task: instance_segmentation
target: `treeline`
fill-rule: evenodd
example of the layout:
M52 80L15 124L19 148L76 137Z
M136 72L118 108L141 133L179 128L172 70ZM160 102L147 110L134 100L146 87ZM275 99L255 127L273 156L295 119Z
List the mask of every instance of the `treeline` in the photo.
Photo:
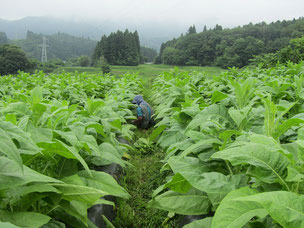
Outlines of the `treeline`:
M51 35L46 35L47 41L47 53L48 59L56 59L58 58L64 61L68 60L68 59L77 57L85 55L87 56L91 56L95 47L97 42L88 38L84 38L76 37L63 33L59 33ZM12 40L8 42L15 45L16 45L22 48L26 53L29 58L34 58L40 61L41 57L41 51L42 47L41 47L43 36L42 34L36 34L30 31L27 31L26 39L20 40Z
M231 29L223 29L221 25L217 25L212 29L207 29L205 25L203 32L197 33L194 25L190 27L187 33L175 39L166 42L161 45L160 52L155 62L160 63L176 65L218 66L225 68L234 66L237 67L242 67L248 65L250 60L254 55L258 55L275 52L285 47L289 44L290 39L300 37L304 35L304 18L301 18L288 21L279 21L268 24L264 22L256 24L251 23L247 25L241 26Z
M290 62L294 63L298 63L302 61L304 61L304 37L300 37L302 38L291 39L288 46L283 48L280 50L273 53L270 53L254 56L254 58L250 60L252 64L257 65L263 68L268 68L273 67L278 64L286 64Z
M125 32L119 31L112 33L108 36L104 35L101 39L97 44L93 54L92 60L92 64L95 65L100 61L105 60L108 64L115 65L129 65L134 66L140 64L142 60L140 52L140 43L138 33L137 31L133 32L129 32L126 28Z

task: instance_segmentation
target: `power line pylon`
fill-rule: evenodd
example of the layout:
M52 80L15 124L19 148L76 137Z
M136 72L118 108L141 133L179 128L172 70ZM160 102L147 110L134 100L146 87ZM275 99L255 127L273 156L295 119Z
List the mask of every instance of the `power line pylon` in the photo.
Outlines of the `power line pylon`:
M47 40L45 36L43 36L42 52L41 61L42 62L47 62L47 46L46 42Z

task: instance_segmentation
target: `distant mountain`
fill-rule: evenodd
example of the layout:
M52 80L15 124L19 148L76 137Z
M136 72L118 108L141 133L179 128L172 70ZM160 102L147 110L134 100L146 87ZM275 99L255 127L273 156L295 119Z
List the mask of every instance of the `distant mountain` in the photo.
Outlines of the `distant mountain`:
M102 35L108 35L109 33L117 31L118 29L123 30L127 28L132 31L137 30L139 34L141 45L150 47L159 50L161 43L180 35L182 32L186 31L186 28L175 26L166 25L165 23L161 24L150 24L128 25L123 25L113 22L106 21L102 22L84 22L71 21L46 17L28 17L18 20L8 20L0 19L0 32L5 32L8 38L14 40L19 39L23 39L26 37L27 31L31 31L35 33L49 35L57 33L66 33L74 36L94 39L99 41Z

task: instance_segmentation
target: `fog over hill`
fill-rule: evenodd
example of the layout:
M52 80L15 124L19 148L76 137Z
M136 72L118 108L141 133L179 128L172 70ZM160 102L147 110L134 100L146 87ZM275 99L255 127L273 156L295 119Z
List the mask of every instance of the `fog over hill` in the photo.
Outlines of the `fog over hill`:
M68 33L68 34L80 37L88 37L95 40L99 40L103 34L107 35L118 30L123 30L128 29L132 31L137 30L139 34L141 45L150 47L159 50L161 43L178 36L187 31L187 27L179 25L172 25L164 23L135 24L123 25L116 22L106 21L101 22L83 21L76 21L52 18L50 17L28 17L18 20L8 20L0 19L0 31L5 33L9 39L24 39L28 30L36 33L40 33L48 35L54 34L60 32Z

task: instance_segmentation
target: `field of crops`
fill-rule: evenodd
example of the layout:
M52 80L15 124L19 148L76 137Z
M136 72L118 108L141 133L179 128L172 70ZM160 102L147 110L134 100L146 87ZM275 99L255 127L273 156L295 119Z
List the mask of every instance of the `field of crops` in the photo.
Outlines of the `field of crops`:
M304 227L304 63L266 69L237 70L232 69L219 75L208 75L203 72L186 72L176 69L163 73L154 79L152 88L144 88L140 75L126 74L120 77L116 77L74 73L50 74L37 73L31 75L24 73L14 76L0 77L0 227L8 228L19 227L37 228L96 227L88 218L87 210L94 205L103 204L115 205L102 197L110 195L127 200L131 195L110 175L97 169L115 162L125 169L132 166L128 161L131 153L149 148L151 154L154 145L163 150L162 167L160 171L166 178L151 195L147 208L153 208L169 212L167 219L162 223L164 227L169 227L169 221L175 219L176 215L200 215L198 220L183 227L188 228L288 227L293 228ZM157 123L152 133L144 141L134 143L135 127L130 123L135 118L131 101L135 95L144 92L152 95L146 98L153 104ZM114 226L104 216L109 228ZM131 145L121 143L127 140Z
M152 135L153 139L160 135L157 142L166 152L162 171L168 170L172 171L164 185L158 187L153 194L153 198L147 206L169 211L171 218L174 214L193 215L205 215L200 219L184 227L192 227L232 228L243 227L304 227L304 181L304 108L303 104L304 96L304 64L295 65L290 64L266 70L258 69L247 71L238 71L234 69L217 77L207 78L203 73L193 74L175 72L165 73L156 79L153 88L154 94L152 98L157 106L157 128Z
M128 198L129 194L121 187L117 183L114 178L106 173L95 171L93 167L116 163L124 167L128 163L122 158L128 156L129 146L118 142L119 137L132 141L134 126L127 123L127 121L134 119L130 102L136 93L140 92L140 80L133 75L126 75L119 80L108 76L103 77L94 75L82 74L74 75L66 74L46 76L42 73L32 75L21 73L16 76L6 76L0 78L0 178L0 227L65 227L65 223L71 227L95 227L87 217L87 209L96 204L114 204L100 198L107 195Z

